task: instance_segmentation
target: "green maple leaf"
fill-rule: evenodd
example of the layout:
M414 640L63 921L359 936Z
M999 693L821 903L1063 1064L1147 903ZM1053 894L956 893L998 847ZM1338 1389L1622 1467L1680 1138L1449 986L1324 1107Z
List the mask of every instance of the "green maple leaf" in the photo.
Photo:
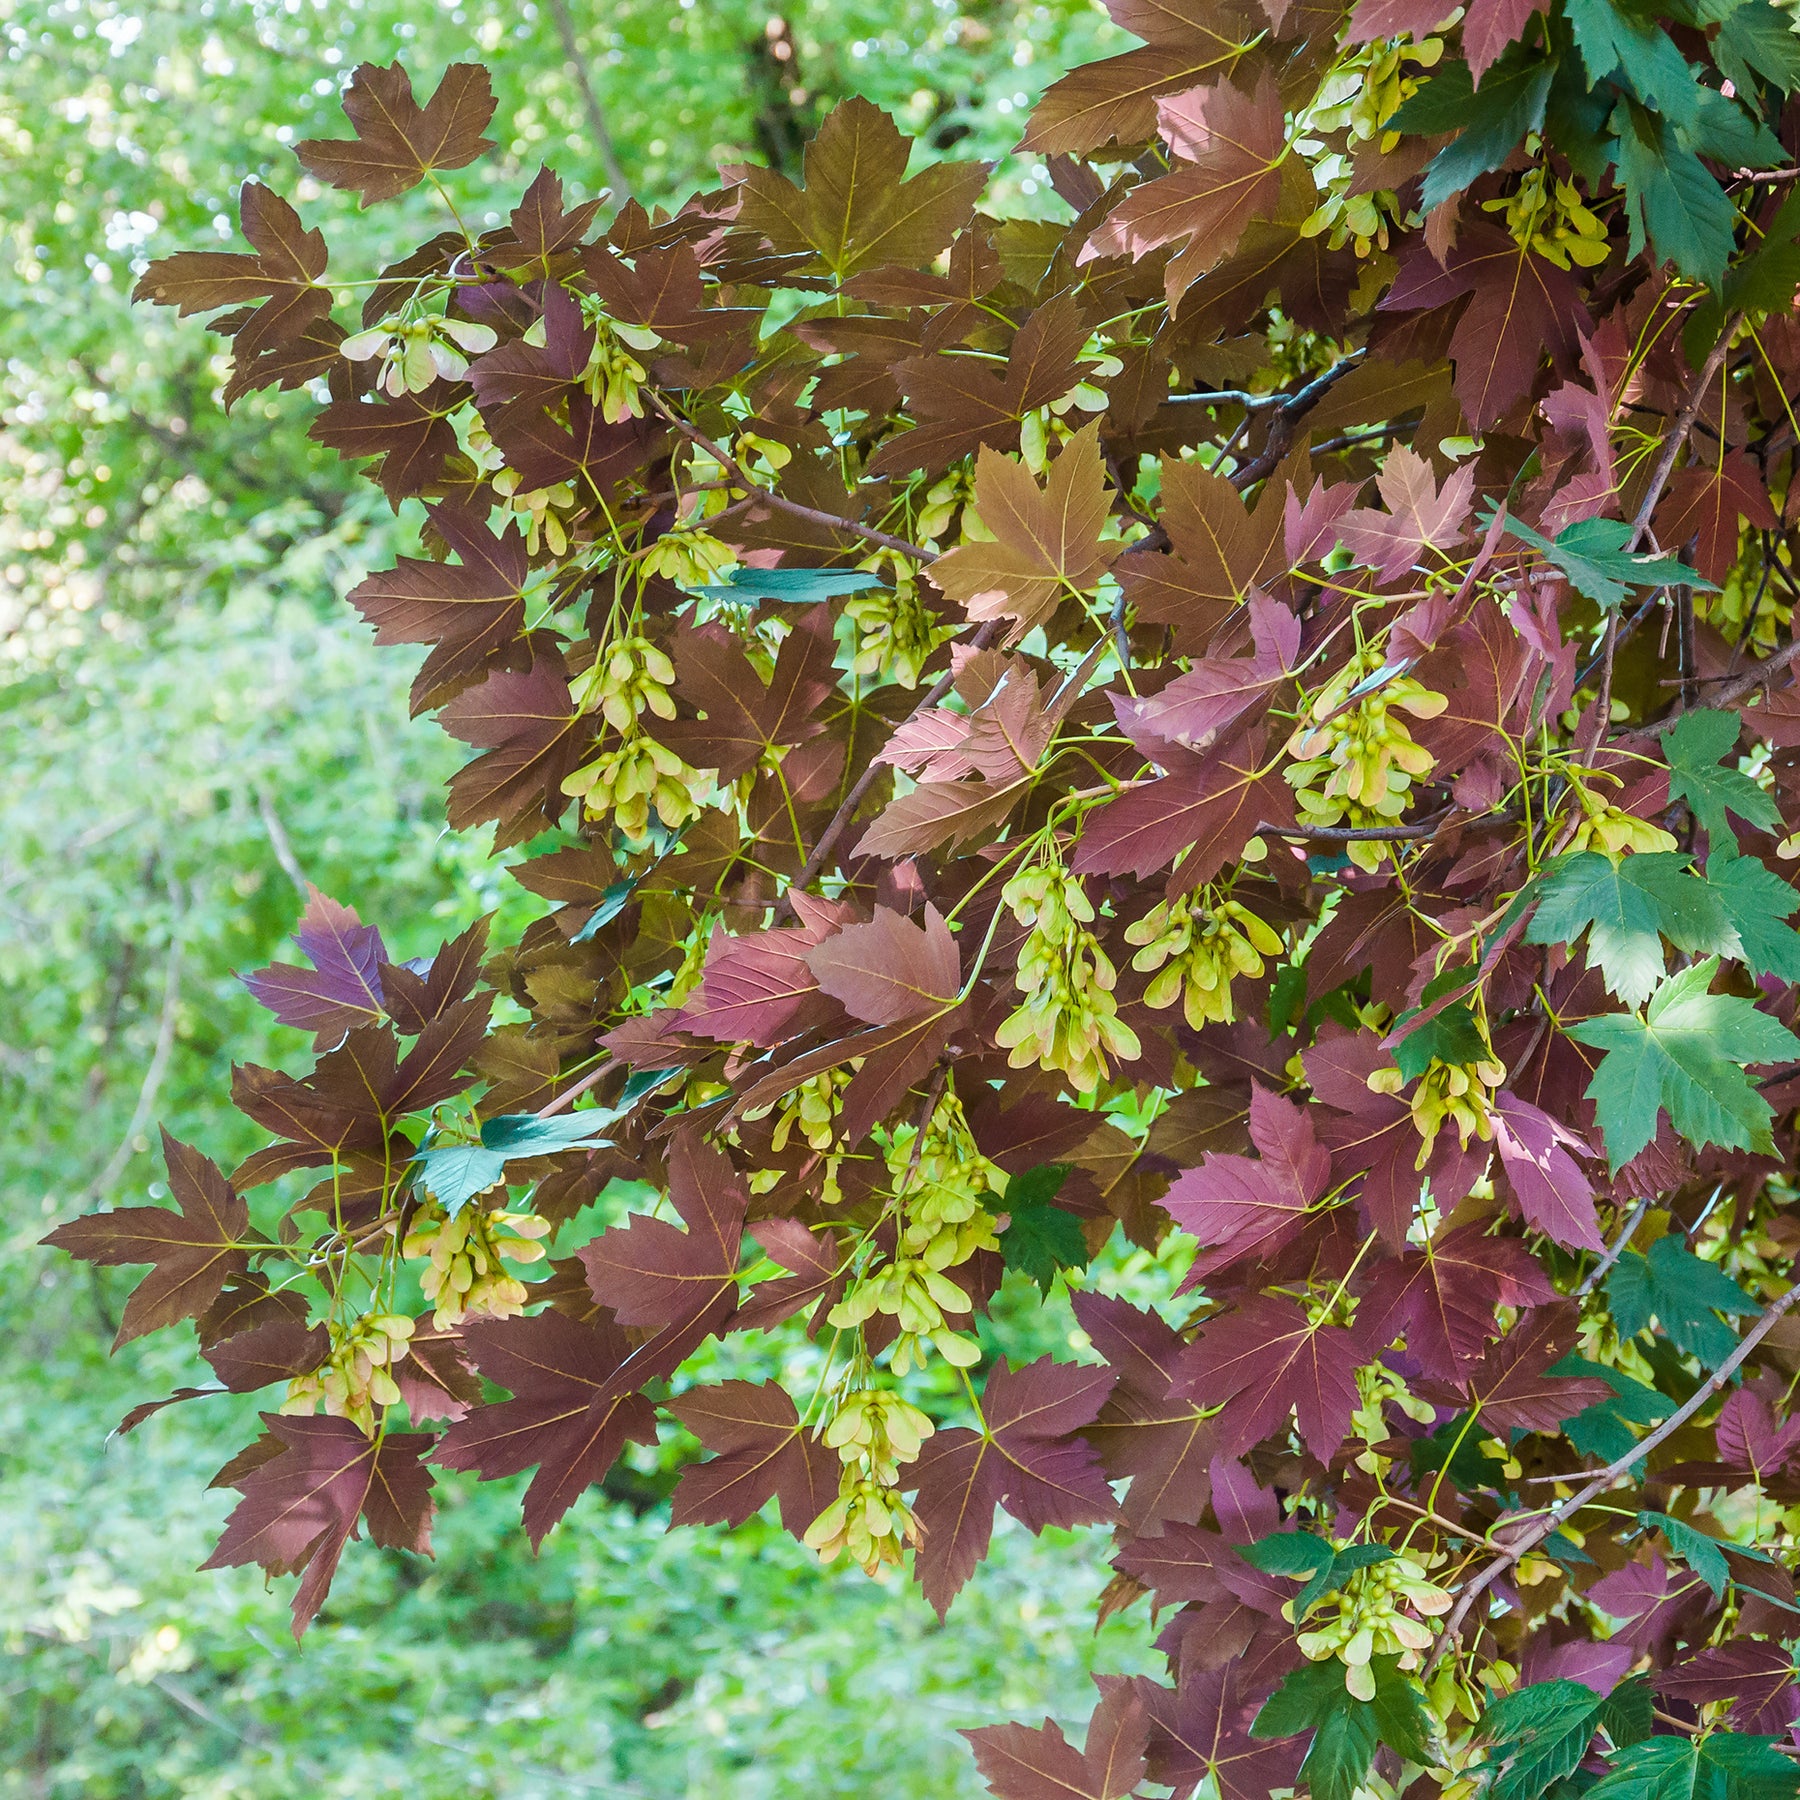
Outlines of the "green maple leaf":
M1347 1691L1342 1667L1332 1658L1291 1672L1257 1714L1249 1730L1254 1738L1285 1737L1310 1729L1314 1734L1299 1775L1316 1800L1352 1800L1366 1777L1378 1743L1385 1743L1407 1761L1422 1764L1435 1762L1430 1740L1430 1723L1419 1688L1399 1670L1396 1656L1374 1656L1369 1666L1376 1689L1373 1701L1361 1701Z
M1707 589L1714 586L1674 556L1627 551L1632 528L1623 521L1597 518L1574 521L1551 539L1509 516L1505 525L1508 533L1535 548L1563 573L1573 587L1606 611L1624 604L1630 587L1681 583Z
M1587 1791L1586 1800L1793 1800L1800 1792L1800 1770L1776 1748L1776 1739L1717 1731L1700 1741L1677 1735L1656 1736L1617 1751L1611 1772Z
M1718 897L1741 944L1740 959L1753 975L1774 974L1788 981L1800 980L1800 932L1783 922L1800 909L1800 892L1759 860L1745 855L1727 856L1715 851L1708 861L1705 880Z
M1493 1746L1493 1754L1484 1766L1491 1779L1487 1800L1537 1800L1550 1786L1573 1773L1583 1759L1599 1725L1603 1698L1584 1684L1569 1680L1555 1680L1526 1686L1500 1699L1484 1713L1476 1733Z
M1058 1274L1064 1270L1086 1268L1091 1258L1078 1218L1051 1202L1070 1172L1070 1164L1043 1164L1010 1179L1004 1200L993 1203L1012 1214L1006 1229L999 1234L1004 1266L1024 1272L1048 1296Z
M1697 1357L1710 1368L1716 1367L1737 1347L1737 1336L1717 1315L1745 1315L1760 1312L1760 1304L1715 1266L1693 1255L1677 1235L1657 1240L1646 1257L1630 1250L1621 1256L1607 1278L1607 1296L1614 1320L1623 1338L1635 1337L1655 1318L1680 1351Z
M1627 196L1631 256L1640 255L1647 235L1659 260L1673 263L1679 272L1716 290L1720 287L1733 249L1736 213L1731 201L1694 151L1683 147L1664 120L1630 101L1621 100L1609 123L1616 136L1614 159Z
M611 1141L597 1134L597 1128L617 1115L611 1111L603 1115L590 1111L543 1118L528 1113L500 1115L482 1122L478 1143L441 1145L422 1149L409 1160L417 1168L419 1185L453 1217L474 1197L504 1179L508 1163L580 1147L602 1147Z
M1438 73L1406 101L1390 123L1394 130L1431 135L1457 131L1460 135L1436 155L1427 169L1421 204L1427 211L1464 189L1480 175L1499 166L1527 133L1542 130L1546 103L1558 64L1555 58L1544 59L1515 44L1485 74L1478 90L1465 60L1448 59Z
M1295 1530L1276 1533L1236 1550L1240 1557L1263 1571L1297 1579L1308 1578L1291 1605L1296 1622L1304 1619L1318 1600L1342 1588L1355 1571L1392 1558L1395 1552L1381 1544L1363 1544L1339 1548L1311 1532Z
M1800 85L1800 38L1794 34L1787 15L1765 0L1750 0L1732 9L1723 20L1711 46L1721 71L1739 93L1754 93L1754 75L1790 94Z
M1772 1110L1746 1074L1746 1066L1800 1056L1800 1038L1742 997L1707 992L1717 970L1716 956L1672 976L1654 995L1644 1015L1604 1015L1571 1026L1569 1036L1606 1052L1586 1092L1595 1105L1614 1172L1644 1148L1655 1135L1659 1110L1666 1110L1675 1129L1693 1145L1770 1151Z
M1712 837L1730 838L1728 811L1761 830L1770 830L1782 823L1774 798L1747 775L1724 761L1735 749L1741 727L1739 714L1704 708L1683 715L1663 737L1662 746L1670 771L1670 800L1684 800Z
M1592 851L1559 857L1539 877L1536 912L1525 934L1528 943L1571 943L1588 930L1588 961L1599 966L1610 991L1631 1005L1642 1004L1655 988L1664 970L1663 936L1689 954L1716 953L1737 956L1741 947L1729 921L1723 899L1687 869L1687 856L1672 851L1632 854L1615 863L1608 857Z
M1552 1376L1572 1377L1589 1376L1599 1378L1613 1389L1613 1397L1590 1406L1564 1423L1563 1434L1581 1455L1594 1454L1611 1463L1629 1455L1638 1441L1630 1425L1654 1426L1675 1410L1675 1403L1655 1389L1619 1371L1570 1352L1548 1370Z

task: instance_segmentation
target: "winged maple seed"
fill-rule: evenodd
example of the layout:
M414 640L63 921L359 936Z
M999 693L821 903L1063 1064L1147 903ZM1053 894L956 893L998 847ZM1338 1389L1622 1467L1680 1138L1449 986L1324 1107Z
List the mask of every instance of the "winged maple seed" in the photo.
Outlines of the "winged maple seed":
M424 649L413 698L472 754L449 785L459 829L487 825L543 907L491 954L483 923L424 961L394 962L379 930L311 894L284 959L245 978L282 1024L313 1035L311 1070L237 1069L234 1099L269 1137L228 1179L194 1149L166 1143L171 1204L70 1219L50 1242L101 1265L145 1263L120 1339L191 1318L217 1383L176 1393L269 1392L269 1430L220 1473L243 1496L214 1560L298 1574L302 1626L361 1521L383 1545L422 1550L431 1464L485 1478L520 1477L534 1543L619 1461L686 1431L676 1523L731 1523L770 1507L804 1543L875 1573L907 1563L943 1613L985 1557L999 1513L1031 1531L1104 1528L1114 1575L1103 1616L1148 1596L1168 1680L1106 1678L1087 1732L993 1724L970 1734L994 1791L1494 1795L1800 1794L1775 1743L1796 1716L1793 1283L1800 692L1792 620L1800 53L1783 12L1744 0L1663 16L1601 0L1110 0L1115 20L1144 41L1049 91L1025 136L1059 199L1028 220L981 210L986 170L931 160L861 100L831 112L797 178L739 170L671 215L576 198L548 169L504 222L331 278L367 296L357 317L326 286L327 244L271 187L239 198L249 253L179 252L145 272L138 290L234 340L227 399L271 385L323 393L313 438L361 463L395 505L418 501L423 552L349 596L380 640ZM352 77L351 137L301 147L311 174L372 204L453 174L490 147L486 75L460 65L422 102L399 65Z

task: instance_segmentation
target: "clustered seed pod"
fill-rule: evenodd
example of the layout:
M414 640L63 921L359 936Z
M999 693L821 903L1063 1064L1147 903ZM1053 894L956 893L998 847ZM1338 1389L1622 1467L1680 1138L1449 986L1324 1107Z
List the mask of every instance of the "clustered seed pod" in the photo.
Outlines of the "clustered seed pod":
M1365 1447L1355 1460L1356 1466L1373 1475L1379 1472L1385 1460L1374 1449L1392 1436L1383 1408L1391 1401L1407 1418L1427 1427L1436 1419L1436 1407L1412 1393L1402 1375L1381 1362L1358 1369L1359 1404L1351 1418L1352 1433Z
M469 1203L452 1218L433 1200L421 1206L414 1215L402 1245L402 1256L430 1259L420 1281L426 1298L435 1301L434 1322L441 1330L471 1315L502 1319L520 1314L529 1296L527 1286L503 1268L501 1258L525 1264L542 1259L546 1251L539 1241L552 1230L549 1222L533 1214L490 1211Z
M578 709L585 711L598 707L606 721L622 735L633 731L641 714L646 710L667 721L677 715L671 691L676 678L674 665L663 651L641 635L629 635L615 640L602 651L590 667L571 682L571 697Z
M1418 215L1407 212L1394 189L1369 189L1355 152L1358 145L1374 139L1384 156L1399 142L1399 134L1388 129L1388 123L1442 58L1445 43L1438 37L1425 37L1416 42L1392 41L1361 45L1340 60L1322 84L1317 98L1298 120L1305 143L1315 147L1311 170L1321 203L1300 227L1304 237L1328 234L1329 248L1336 250L1351 242L1359 259L1388 248L1392 223L1416 224ZM1343 150L1328 149L1325 140L1342 134Z
M1605 222L1584 204L1574 183L1556 178L1548 168L1540 163L1527 170L1514 194L1483 202L1483 211L1504 213L1504 222L1516 242L1566 270L1573 263L1594 268L1609 257L1612 247Z
M844 1551L869 1574L899 1563L906 1544L919 1541L917 1520L896 1491L901 1464L915 1460L925 1439L936 1429L927 1415L889 1390L862 1388L845 1395L821 1435L826 1444L837 1451L843 1464L839 1496L806 1531L804 1540L827 1564Z
M1446 697L1401 674L1351 701L1350 692L1381 665L1379 651L1360 651L1309 700L1303 721L1288 740L1287 753L1297 759L1284 776L1295 788L1299 822L1309 826L1335 826L1347 820L1352 829L1390 825L1404 814L1413 782L1431 771L1435 759L1413 739L1396 709L1425 720L1440 715L1448 704ZM1351 860L1369 872L1379 868L1386 850L1379 842L1358 839L1345 846Z
M583 296L583 315L595 332L595 344L579 381L607 423L618 425L628 418L643 418L642 385L649 379L647 370L632 352L649 352L662 344L659 335L648 328L628 325L607 317L597 296Z
M664 826L672 831L698 815L711 780L659 742L645 735L636 735L604 751L597 759L563 781L562 792L581 799L588 818L610 817L626 841L640 845L648 840L652 807Z
M1142 946L1131 961L1137 972L1160 971L1145 989L1144 1000L1153 1009L1165 1008L1181 997L1186 1022L1197 1031L1210 1021L1232 1023L1235 1017L1230 987L1234 976L1260 977L1265 971L1264 956L1280 954L1283 942L1273 928L1231 898L1209 902L1200 896L1189 895L1162 902L1124 932L1128 942Z
M468 373L468 355L481 355L495 346L498 335L485 325L438 316L392 313L374 327L345 338L339 347L341 355L354 362L379 357L383 365L378 381L381 390L394 397L425 391L436 379L459 380Z
M845 612L858 630L857 647L852 666L857 675L875 674L884 682L894 682L910 690L917 686L925 663L937 647L955 635L955 628L941 624L919 598L916 574L911 564L897 553L882 550L857 565L862 569L877 572L889 569L894 586L867 589L846 599Z
M679 584L694 586L717 582L736 565L738 559L735 551L705 531L687 526L678 526L657 537L639 556L637 566L645 577L661 576Z
M1409 1103L1413 1122L1422 1140L1415 1167L1422 1171L1429 1160L1439 1129L1447 1122L1453 1125L1465 1150L1474 1136L1487 1143L1493 1139L1493 1092L1506 1078L1506 1067L1491 1056L1469 1065L1446 1063L1434 1058L1418 1081ZM1397 1067L1375 1070L1366 1080L1371 1092L1398 1093L1406 1082Z
M945 1272L966 1262L979 1250L999 1248L993 1215L984 1204L1007 1178L978 1151L957 1097L947 1089L938 1099L920 1134L911 1127L894 1132L886 1157L894 1180L899 1224L894 1261L864 1271L827 1317L839 1329L858 1328L877 1313L893 1317L901 1328L892 1350L891 1367L897 1375L925 1365L932 1349L955 1367L971 1367L979 1360L979 1346L950 1326L947 1315L968 1315L974 1302Z
M1418 1668L1421 1652L1429 1648L1433 1636L1418 1616L1431 1617L1446 1613L1454 1602L1451 1593L1429 1580L1426 1566L1402 1554L1354 1572L1346 1586L1320 1603L1336 1609L1331 1622L1299 1634L1296 1645L1309 1660L1321 1661L1335 1655L1346 1667L1346 1687L1357 1699L1372 1701L1376 1692L1371 1660L1375 1655L1398 1655L1400 1668ZM1284 1606L1284 1615L1293 1620L1292 1601Z
M961 508L965 513L965 519L972 516L975 487L972 459L963 459L940 477L927 489L923 506L915 516L914 531L921 542L930 543L940 541Z
M1605 855L1617 864L1626 854L1675 850L1679 842L1673 834L1644 819L1618 809L1580 782L1570 783L1581 810L1581 817L1567 847L1569 852L1594 851Z
M1003 888L1003 900L1029 932L1020 953L1014 981L1026 999L1000 1026L995 1041L1010 1052L1009 1065L1017 1069L1034 1063L1066 1074L1078 1092L1092 1092L1109 1073L1107 1056L1133 1061L1142 1051L1137 1035L1117 1016L1116 971L1087 926L1096 916L1078 880L1057 864L1040 864L1016 874Z
M371 1313L350 1322L333 1321L330 1328L331 1350L323 1367L291 1379L279 1410L282 1415L311 1415L321 1405L328 1414L349 1419L367 1434L374 1430L376 1408L397 1404L402 1396L390 1373L392 1366L406 1356L416 1323L409 1317L391 1313Z

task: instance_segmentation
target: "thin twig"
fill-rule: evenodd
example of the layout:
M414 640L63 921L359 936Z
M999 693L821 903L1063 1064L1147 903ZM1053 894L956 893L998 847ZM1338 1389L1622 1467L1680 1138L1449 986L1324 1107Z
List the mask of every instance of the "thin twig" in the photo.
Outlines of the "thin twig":
M1230 477L1233 486L1242 489L1272 472L1287 454L1301 420L1312 411L1336 382L1360 364L1364 351L1357 348L1291 395L1277 411L1264 450Z
M1750 1354L1800 1299L1800 1283L1794 1285L1768 1308L1731 1354L1686 1403L1625 1454L1594 1475L1582 1488L1533 1523L1463 1589L1447 1618L1421 1680L1427 1680L1453 1641L1478 1597L1572 1516L1687 1423L1725 1385Z
M155 1042L128 1125L112 1155L86 1191L83 1202L107 1200L134 1154L136 1140L150 1119L173 1051L180 1003L182 971L185 952L182 913L176 913L171 943L165 968L163 999Z
M305 895L309 895L311 886L297 857L266 782L259 777L255 784L255 793L259 815L277 862L293 883Z
M658 413L679 432L736 476L737 484L748 490L747 499L763 501L793 516L844 531L927 564L935 560L936 554L910 541L789 499L754 482L733 454L675 411L653 389L642 390Z
M539 1118L549 1117L572 1105L575 1100L598 1084L616 1066L613 1058L609 1057L602 1063L575 1082L565 1091L537 1110L535 1116Z
M549 0L549 6L562 42L568 67L578 89L606 178L615 200L622 205L630 196L630 186L618 156L605 114L581 54L572 19L565 0Z
M1612 1268L1636 1233L1650 1205L1650 1198L1647 1194L1637 1202L1630 1216L1612 1244L1588 1273L1576 1291L1576 1298L1584 1297L1594 1289Z
M879 775L883 765L873 759L846 796L777 906L776 919L777 924L791 911L791 895L796 889L804 890L819 873L867 792ZM955 679L955 670L951 668L944 671L913 710L908 722L926 713L948 693ZM979 650L988 647L1006 621L998 619L985 621L972 641L972 648Z

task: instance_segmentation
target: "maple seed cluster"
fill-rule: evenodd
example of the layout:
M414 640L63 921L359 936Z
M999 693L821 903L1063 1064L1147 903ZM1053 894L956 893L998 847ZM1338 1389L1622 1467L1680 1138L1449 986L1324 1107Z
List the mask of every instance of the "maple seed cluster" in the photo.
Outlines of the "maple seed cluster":
M1131 961L1133 969L1141 973L1159 971L1145 989L1144 1000L1153 1009L1167 1008L1180 997L1186 1022L1197 1031L1210 1021L1232 1023L1235 1017L1230 988L1234 977L1260 978L1265 972L1264 956L1280 955L1283 945L1278 933L1236 900L1214 896L1186 895L1162 902L1125 930L1126 940L1141 947Z
M1352 698L1353 691L1383 666L1382 652L1371 646L1356 655L1310 698L1303 721L1288 740L1287 753L1298 760L1286 770L1286 779L1295 789L1300 822L1312 826L1332 827L1346 821L1353 829L1392 825L1405 813L1413 781L1431 772L1435 760L1413 737L1396 709L1425 720L1439 716L1448 704L1447 697L1402 674L1393 674L1376 687ZM1355 840L1345 846L1350 859L1368 872L1378 870L1387 851L1379 841Z
M1117 972L1089 929L1096 916L1080 880L1059 864L1046 862L1020 871L1006 883L1001 896L1019 923L1029 928L1018 958L1015 983L1026 999L999 1027L995 1041L1010 1052L1009 1065L1019 1069L1033 1064L1064 1073L1078 1092L1093 1092L1108 1075L1108 1057L1134 1061L1142 1052L1137 1036L1119 1017L1114 991Z
M858 633L852 672L910 689L916 689L925 663L940 644L954 636L954 628L941 624L920 599L916 572L912 564L897 553L884 549L863 560L858 567L869 572L886 572L893 585L874 587L848 597L844 609Z
M1353 1573L1344 1587L1321 1603L1336 1610L1329 1623L1299 1633L1296 1646L1312 1662L1336 1656L1345 1666L1347 1690L1359 1700L1373 1701L1376 1690L1371 1661L1375 1655L1398 1655L1400 1667L1410 1670L1419 1667L1421 1653L1432 1644L1432 1632L1420 1618L1440 1616L1450 1610L1454 1595L1430 1581L1427 1569L1410 1556L1396 1555ZM1293 1619L1292 1601L1283 1606L1284 1616Z
M425 391L438 379L461 380L469 371L468 357L480 355L496 347L497 333L483 324L436 315L390 313L377 326L345 338L339 347L345 359L359 362L377 358L383 363L377 386L394 398Z
M434 1323L439 1329L455 1325L468 1315L505 1319L521 1313L530 1296L526 1285L503 1268L501 1258L527 1264L544 1258L542 1239L550 1233L550 1222L533 1214L486 1210L474 1204L466 1205L451 1218L435 1200L421 1205L413 1215L402 1244L402 1255L409 1259L421 1257L429 1259L420 1281L426 1298L435 1302Z
M898 1492L901 1465L913 1461L935 1428L928 1416L891 1391L866 1387L847 1394L821 1435L827 1446L836 1450L843 1465L838 1496L809 1527L802 1540L828 1564L842 1552L872 1576L901 1561L906 1544L918 1542L919 1530L915 1517Z
M582 710L598 710L620 738L591 762L564 779L561 791L581 800L586 817L611 821L628 842L640 845L648 841L652 809L665 828L675 830L699 814L711 781L640 727L645 711L665 720L675 718L674 666L661 649L639 634L614 640L570 687L573 700Z
M1494 1091L1506 1078L1506 1066L1489 1057L1471 1064L1447 1063L1434 1058L1419 1078L1408 1103L1411 1116L1422 1142L1414 1167L1422 1171L1430 1159L1439 1130L1447 1123L1453 1126L1465 1151L1474 1137L1484 1142L1492 1141ZM1406 1082L1397 1067L1374 1071L1366 1082L1372 1092L1391 1094L1399 1092Z
M1628 854L1677 850L1679 842L1673 834L1651 822L1619 808L1594 791L1587 781L1572 777L1569 786L1579 805L1580 815L1566 849L1571 853L1590 851L1605 855L1616 865Z
M330 1330L331 1349L322 1367L291 1379L279 1412L284 1415L312 1415L321 1405L328 1415L347 1418L368 1435L374 1432L377 1409L398 1404L402 1395L390 1372L394 1364L406 1357L416 1321L401 1314L369 1313L351 1322L333 1321Z

